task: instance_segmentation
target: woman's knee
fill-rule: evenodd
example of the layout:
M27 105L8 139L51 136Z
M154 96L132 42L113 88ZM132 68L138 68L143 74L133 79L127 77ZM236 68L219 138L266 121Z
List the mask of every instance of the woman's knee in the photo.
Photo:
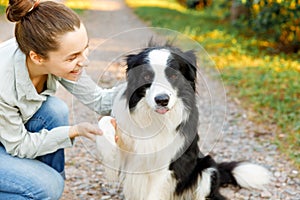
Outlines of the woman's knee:
M37 182L31 182L31 187L24 190L22 191L24 191L22 195L27 198L30 199L44 199L59 200L61 197L63 193L64 189L64 181L60 174L56 172L50 177L46 177L48 178L45 180L37 180Z
M8 155L3 148L0 151L0 159L1 163L0 168L0 199L8 199L14 195L17 197L13 199L54 199L59 199L63 193L64 187L64 180L60 174L56 171L42 162L35 160L27 159L23 159L15 157Z
M49 96L45 102L44 101L42 105L40 108L31 118L25 125L28 131L34 132L38 132L42 129L46 129L50 130L56 127L69 125L69 110L67 104L63 101L58 98L53 96Z
M43 183L42 182L43 186L42 187L38 187L38 190L33 192L35 192L35 198L32 199L48 199L59 200L61 197L63 193L64 189L64 180L60 174L59 173L55 173L55 176L49 177L49 179ZM40 184L39 186L41 186Z
M31 183L31 187L29 188L20 188L22 189L20 195L28 199L41 199L58 200L60 199L63 193L64 189L64 181L62 177L61 177L59 173L55 173L55 176L53 173L53 176L49 177L48 176L46 180L37 180L36 182L32 182L30 179Z

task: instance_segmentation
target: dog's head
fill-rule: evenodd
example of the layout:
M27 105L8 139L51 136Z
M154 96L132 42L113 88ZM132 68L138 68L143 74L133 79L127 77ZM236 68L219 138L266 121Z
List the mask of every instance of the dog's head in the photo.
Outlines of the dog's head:
M168 45L157 47L150 47L143 49L140 53L127 56L127 80L128 84L127 86L126 95L131 112L144 97L145 102L151 109L160 114L166 114L176 104L179 97L183 101L185 105L189 104L191 98L194 98L196 73L196 57L192 51L184 52L177 48Z

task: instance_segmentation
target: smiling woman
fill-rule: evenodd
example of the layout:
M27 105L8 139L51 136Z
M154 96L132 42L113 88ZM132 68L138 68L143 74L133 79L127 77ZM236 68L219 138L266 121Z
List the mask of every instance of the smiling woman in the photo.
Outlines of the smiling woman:
M59 83L74 95L84 104L99 114L108 114L111 109L111 103L116 89L103 90L85 73L84 69L88 64L88 51L89 41L85 27L75 12L61 3L50 1L28 0L10 0L6 12L7 19L15 23L15 37L0 44L0 119L0 177L0 199L23 199L27 198L38 199L59 199L63 191L64 165L64 148L72 146L74 137L82 136L91 139L96 135L101 135L102 131L95 125L85 122L69 126L68 108L64 102L54 96Z

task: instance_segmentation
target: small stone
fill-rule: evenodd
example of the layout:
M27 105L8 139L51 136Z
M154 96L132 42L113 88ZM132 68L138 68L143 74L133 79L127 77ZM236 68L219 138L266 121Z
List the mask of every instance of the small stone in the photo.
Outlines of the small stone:
M282 187L281 186L281 183L277 183L274 185L278 188Z
M292 170L292 173L297 175L298 173L298 171L296 170Z
M287 183L289 185L295 185L295 181L291 180L288 180Z
M281 173L277 171L274 173L274 176L278 178L279 177L281 176Z
M89 190L87 194L92 196L97 194L98 192L95 190L90 190L90 192Z
M106 200L111 199L111 196L109 195L104 195L106 196L102 196L101 199L102 200Z
M286 182L286 177L282 176L278 178L278 181L281 182Z
M289 189L286 189L285 192L286 193L290 195L294 196L298 193L295 191L293 191Z
M292 170L291 175L291 177L297 177L299 173L297 170Z
M269 191L265 190L262 192L261 192L260 196L263 198L268 198L272 197L272 195Z
M282 187L285 187L287 184L286 183L282 183Z
M270 163L274 161L274 158L269 156L268 155L265 159L267 163L268 161Z
M282 192L280 195L280 199L286 199L286 195Z

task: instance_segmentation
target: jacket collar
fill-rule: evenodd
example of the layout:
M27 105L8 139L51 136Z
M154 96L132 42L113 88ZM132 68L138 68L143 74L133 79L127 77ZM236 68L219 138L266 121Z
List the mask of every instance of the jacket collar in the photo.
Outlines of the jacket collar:
M57 77L56 77L52 75L48 75L47 83L47 87L45 91L44 91L40 94L38 94L35 88L30 79L28 70L26 64L26 55L19 49L17 49L14 60L14 65L13 65L15 72L16 87L17 95L18 100L19 100L23 97L24 97L29 100L33 100L42 101L46 100L47 96L50 95L54 95L57 89Z

